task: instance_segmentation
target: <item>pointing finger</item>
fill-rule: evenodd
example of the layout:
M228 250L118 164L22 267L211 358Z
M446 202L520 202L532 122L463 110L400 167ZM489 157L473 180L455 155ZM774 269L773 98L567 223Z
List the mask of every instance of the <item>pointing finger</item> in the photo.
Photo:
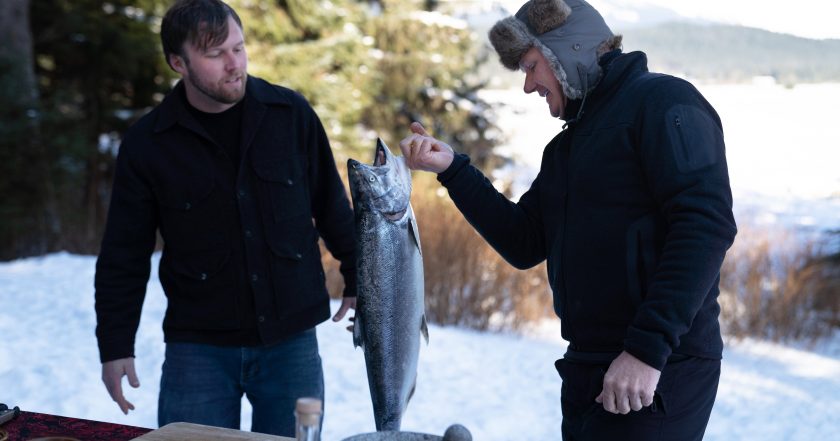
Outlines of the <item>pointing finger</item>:
M410 125L410 129L413 133L418 134L424 136L430 136L423 126L423 125L418 122L412 122Z

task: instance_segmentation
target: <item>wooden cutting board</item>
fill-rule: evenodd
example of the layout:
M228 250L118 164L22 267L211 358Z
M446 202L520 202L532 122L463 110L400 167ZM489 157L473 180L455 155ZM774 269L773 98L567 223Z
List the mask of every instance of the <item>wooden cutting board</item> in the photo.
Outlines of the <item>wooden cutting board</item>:
M208 426L190 423L178 422L168 424L156 430L147 433L139 437L134 439L134 441L181 441L190 440L213 441L294 441L293 438L249 432Z

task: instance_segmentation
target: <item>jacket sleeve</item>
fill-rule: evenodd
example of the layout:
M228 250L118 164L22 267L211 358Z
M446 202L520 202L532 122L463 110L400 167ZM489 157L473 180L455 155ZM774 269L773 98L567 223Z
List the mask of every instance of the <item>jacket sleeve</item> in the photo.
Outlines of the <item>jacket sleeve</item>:
M529 190L522 195L518 203L514 203L494 188L489 180L475 167L469 164L469 157L464 154L456 154L453 162L448 169L438 175L438 180L447 188L450 197L466 219L487 242L506 260L518 269L526 269L541 263L546 257L545 243L539 205L539 174L532 184Z
M150 272L150 258L155 246L157 223L157 213L151 189L132 156L132 140L128 134L122 144L116 162L116 170L105 232L96 265L95 282L95 308L97 319L96 335L102 362L134 356L134 344Z
M721 122L715 111L690 83L668 76L661 81L647 97L640 116L637 145L642 166L652 192L667 226L663 248L646 296L638 308L624 343L625 350L651 366L661 370L670 355L680 344L680 337L688 332L696 316L710 295L717 296L720 270L726 252L733 242L736 232Z
M338 171L326 133L320 120L312 108L307 104L307 132L309 163L309 171L312 211L316 227L328 250L340 263L340 269L345 285L343 297L356 297L356 245L354 225L354 214Z

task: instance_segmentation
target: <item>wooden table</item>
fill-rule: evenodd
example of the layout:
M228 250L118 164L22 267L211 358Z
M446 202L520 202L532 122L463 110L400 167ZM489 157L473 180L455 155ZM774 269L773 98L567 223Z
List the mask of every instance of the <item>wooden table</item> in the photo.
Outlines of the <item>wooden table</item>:
M294 441L294 439L286 437L214 427L189 423L178 422L168 424L156 430L147 433L135 439L137 441L172 441L191 440L214 441Z

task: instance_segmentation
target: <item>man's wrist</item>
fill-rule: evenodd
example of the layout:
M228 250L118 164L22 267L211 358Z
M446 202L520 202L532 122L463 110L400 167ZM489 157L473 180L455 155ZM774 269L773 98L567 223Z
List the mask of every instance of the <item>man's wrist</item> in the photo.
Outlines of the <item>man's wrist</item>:
M458 153L453 153L453 160L446 169L438 174L437 177L438 181L445 185L447 183L453 179L458 173L461 170L468 165L470 161L469 158L466 154Z

